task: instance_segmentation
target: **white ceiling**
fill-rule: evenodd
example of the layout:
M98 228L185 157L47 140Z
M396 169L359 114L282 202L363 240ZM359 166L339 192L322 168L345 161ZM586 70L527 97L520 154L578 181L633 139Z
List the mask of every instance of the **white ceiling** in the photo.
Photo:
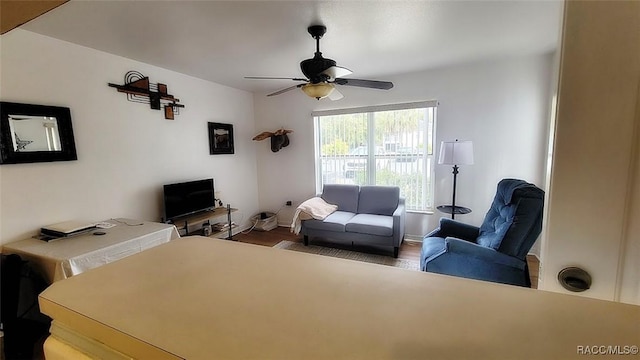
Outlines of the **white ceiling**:
M244 76L302 77L298 62L313 56L316 44L306 30L310 24L325 24L328 29L320 44L323 56L337 61L338 65L351 69L353 78L385 80L385 76L428 69L445 65L494 58L552 51L558 45L563 1L278 1L119 1L73 0L22 26L31 31L248 91L273 91L292 84L279 80L246 80Z

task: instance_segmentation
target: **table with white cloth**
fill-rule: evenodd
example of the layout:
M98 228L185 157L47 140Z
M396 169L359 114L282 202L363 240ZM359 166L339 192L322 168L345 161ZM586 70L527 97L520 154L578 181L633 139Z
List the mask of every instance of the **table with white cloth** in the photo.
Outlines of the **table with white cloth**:
M180 237L174 225L154 222L141 221L132 219L119 218L104 221L114 225L113 227L89 231L81 235L56 239L47 242L36 238L31 238L10 243L4 244L2 252L6 254L16 254L28 261L42 274L49 283L64 279L83 272L126 257L167 242ZM94 233L105 233L99 236Z

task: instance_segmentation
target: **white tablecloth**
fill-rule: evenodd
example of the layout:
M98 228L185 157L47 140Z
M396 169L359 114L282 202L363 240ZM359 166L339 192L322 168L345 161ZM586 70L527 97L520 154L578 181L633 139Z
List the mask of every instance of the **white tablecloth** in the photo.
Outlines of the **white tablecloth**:
M81 235L53 240L48 242L33 238L23 240L3 245L3 253L20 255L23 259L32 262L33 266L39 269L48 282L52 283L134 254L177 238L179 235L174 225L128 219L114 219L106 221L116 226L106 229L97 229ZM93 235L97 231L103 231L105 235Z

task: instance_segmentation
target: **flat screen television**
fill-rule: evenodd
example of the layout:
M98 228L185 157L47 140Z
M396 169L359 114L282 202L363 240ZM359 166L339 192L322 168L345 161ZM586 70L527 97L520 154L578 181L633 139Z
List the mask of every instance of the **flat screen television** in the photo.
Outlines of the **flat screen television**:
M214 184L213 179L205 179L201 180L178 183L164 185L164 209L165 221L170 221L176 218L201 212L214 209L215 207Z

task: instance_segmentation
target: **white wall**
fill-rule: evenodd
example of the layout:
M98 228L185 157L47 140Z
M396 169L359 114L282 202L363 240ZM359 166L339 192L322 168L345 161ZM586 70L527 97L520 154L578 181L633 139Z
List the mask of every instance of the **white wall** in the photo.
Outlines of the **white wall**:
M2 165L0 176L0 243L14 241L34 234L41 226L71 219L98 221L115 217L126 217L159 222L162 210L162 184L212 177L223 201L241 210L235 218L246 221L258 209L256 151L251 139L254 134L253 103L252 94L149 65L21 30L16 29L2 36L0 89L2 100L27 103L70 107L78 156L78 161L45 163ZM163 111L151 110L148 105L126 101L126 95L108 87L107 83L123 84L125 72L137 69L152 81L168 84L168 92L180 99L185 106L173 121L164 119ZM209 155L207 125L210 121L234 124L235 155Z
M547 229L543 248L540 289L568 293L557 281L557 273L565 267L578 266L590 272L593 282L591 288L578 295L640 304L640 253L640 242L638 218L640 184L638 174L638 135L640 118L640 2L566 1L560 68L560 77L550 191L547 203Z
M522 178L543 187L548 133L549 94L553 54L546 54L454 66L425 72L393 76L383 79L393 81L395 86L389 91L339 87L345 98L338 101L308 99L300 90L269 98L262 93L254 97L256 132L271 131L284 127L296 131L290 135L291 145L277 153L272 153L266 140L259 145L258 164L260 207L264 210L277 211L288 199L298 204L315 194L314 160L312 111L427 100L439 100L436 139L437 148L441 140L474 140L475 165L460 167L456 203L473 209L472 214L456 217L460 220L479 225L493 198L499 180L506 177ZM435 204L445 204L451 202L452 182L451 166L436 165ZM445 215L437 212L432 215L408 214L407 235L420 237L437 226L438 218ZM281 210L279 218L281 224L290 224L295 206Z
M628 204L626 221L627 225L624 233L624 237L620 267L620 274L614 299L618 300L622 302L636 304L640 305L640 200L640 100L636 105L636 109L635 150L631 150L635 153L635 161L633 174L630 178L631 189L629 189Z

